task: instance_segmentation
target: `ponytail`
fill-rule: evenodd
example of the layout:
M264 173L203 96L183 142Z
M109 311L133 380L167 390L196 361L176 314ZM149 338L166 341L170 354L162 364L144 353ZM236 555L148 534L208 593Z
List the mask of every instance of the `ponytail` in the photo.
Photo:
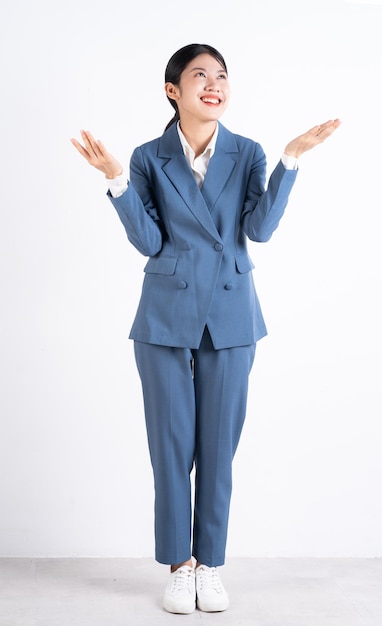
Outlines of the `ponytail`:
M180 118L179 115L178 109L177 108L174 115L171 119L166 126L164 130L165 133L173 124L178 122Z

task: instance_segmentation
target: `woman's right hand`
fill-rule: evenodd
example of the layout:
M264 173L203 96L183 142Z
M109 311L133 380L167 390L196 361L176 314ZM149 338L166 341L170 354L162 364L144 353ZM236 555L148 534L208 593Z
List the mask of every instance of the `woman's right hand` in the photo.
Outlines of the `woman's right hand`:
M115 178L123 172L123 167L106 149L102 142L98 139L97 142L89 131L81 130L81 136L85 145L81 145L76 139L71 138L71 142L79 152L87 161L91 165L105 174L106 178L111 179Z

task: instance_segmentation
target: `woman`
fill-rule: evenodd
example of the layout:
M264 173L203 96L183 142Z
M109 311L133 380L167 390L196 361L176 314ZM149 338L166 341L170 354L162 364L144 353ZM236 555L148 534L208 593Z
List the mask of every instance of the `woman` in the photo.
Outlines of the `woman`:
M264 152L258 143L230 132L218 121L228 105L230 92L227 68L222 55L210 45L190 44L177 51L170 59L165 72L165 92L176 113L161 136L135 149L131 158L129 182L120 164L90 132L81 131L83 146L73 138L72 143L87 161L105 174L109 185L108 195L118 213L131 243L148 259L140 302L130 335L134 342L136 361L142 383L148 440L155 484L155 532L157 561L172 566L163 601L164 609L174 613L190 613L197 607L204 611L223 611L228 608L229 600L216 568L224 564L232 478L232 462L239 440L245 416L249 375L255 354L256 342L267 333L252 278L252 263L247 253L246 240L267 241L278 225L297 175L297 158L324 140L339 126L339 120L332 120L311 129L288 144L265 189L266 163ZM190 474L195 467L194 511L192 516Z

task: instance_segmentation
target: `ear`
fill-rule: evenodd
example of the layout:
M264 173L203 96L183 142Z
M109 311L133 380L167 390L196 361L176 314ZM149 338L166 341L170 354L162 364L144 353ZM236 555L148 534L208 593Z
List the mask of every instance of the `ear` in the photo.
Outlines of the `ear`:
M177 100L179 96L179 91L177 87L173 83L169 82L165 83L166 84L164 85L166 94L170 99Z

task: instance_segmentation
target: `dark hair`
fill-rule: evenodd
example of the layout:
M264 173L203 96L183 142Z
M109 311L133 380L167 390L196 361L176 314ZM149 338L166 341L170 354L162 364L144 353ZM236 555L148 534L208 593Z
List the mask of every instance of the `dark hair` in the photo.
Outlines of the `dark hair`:
M215 58L220 63L227 74L228 74L226 63L222 55L212 46L205 44L190 44L183 47L173 54L168 62L165 72L165 83L170 82L177 86L179 84L181 75L185 68L193 59L201 54L208 54ZM166 126L165 131L174 123L179 120L179 113L176 101L167 96L168 99L171 105L175 110L175 114Z

